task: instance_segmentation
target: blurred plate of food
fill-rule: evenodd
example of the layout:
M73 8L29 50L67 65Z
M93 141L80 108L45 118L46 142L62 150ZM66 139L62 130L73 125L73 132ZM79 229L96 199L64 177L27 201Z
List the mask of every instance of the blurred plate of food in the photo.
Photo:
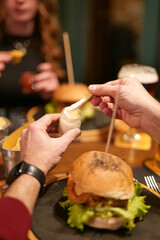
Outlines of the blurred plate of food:
M2 116L0 116L0 139L2 139L6 136L8 135L9 129L11 125L11 123L9 119Z

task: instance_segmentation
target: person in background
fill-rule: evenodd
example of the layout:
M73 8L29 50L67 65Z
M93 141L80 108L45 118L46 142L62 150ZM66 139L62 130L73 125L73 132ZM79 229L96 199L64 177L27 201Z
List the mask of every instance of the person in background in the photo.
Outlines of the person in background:
M41 182L37 178L37 170L41 179L45 178L46 174L58 164L64 151L65 151L69 144L75 140L75 138L79 136L81 132L80 129L72 129L67 132L62 136L58 138L53 138L49 137L48 132L56 132L56 125L51 123L59 121L60 114L50 114L44 116L38 120L30 124L28 129L23 130L20 143L21 153L21 163L32 168L33 170L32 172L34 176L31 175L26 172L22 174L15 180L11 184L0 201L0 239L11 240L23 240L27 239L27 234L29 229L31 225L31 218L34 207L41 188L42 188Z
M0 107L34 106L50 99L54 91L59 85L59 81L64 78L65 72L62 67L63 53L61 45L60 28L57 18L57 0L0 0L0 60L7 64L0 80ZM34 92L30 94L24 94L21 89L20 80L23 73L28 71L36 73L32 79ZM3 55L16 48L22 48L25 50L25 54L19 63L13 64L12 59L10 56L10 62L6 61L6 55Z
M112 116L114 100L118 92L118 106L116 116L117 118L122 120L130 126L134 128L138 128L141 129L151 136L154 140L160 143L160 103L156 100L147 92L138 79L132 78L123 78L125 79L120 79L113 81L107 82L106 84L98 85L89 85L89 91L94 95L92 101L93 105L100 107L104 114L110 117Z

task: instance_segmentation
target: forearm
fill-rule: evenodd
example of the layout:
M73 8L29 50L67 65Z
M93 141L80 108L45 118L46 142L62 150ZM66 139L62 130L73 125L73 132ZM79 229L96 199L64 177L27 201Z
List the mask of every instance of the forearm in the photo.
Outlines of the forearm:
M39 181L35 178L27 174L23 174L14 181L13 184L11 184L9 188L6 192L4 196L5 197L12 197L21 201L27 208L31 214L32 214L40 189L40 185Z
M27 240L28 229L30 228L31 224L31 216L28 210L21 201L17 200L18 199L7 197L3 197L5 198L0 199L0 239L8 239L24 240L26 239Z
M158 101L154 100L153 99L152 103L147 106L144 113L142 124L142 130L143 130L150 135L153 139L159 143L160 143L160 103Z

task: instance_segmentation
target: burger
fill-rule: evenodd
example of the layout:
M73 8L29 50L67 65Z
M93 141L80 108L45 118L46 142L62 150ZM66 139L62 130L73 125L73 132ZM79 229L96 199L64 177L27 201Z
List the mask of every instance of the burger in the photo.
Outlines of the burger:
M45 112L48 113L54 113L61 112L63 108L64 108L78 101L88 93L88 86L82 83L69 84L67 83L62 83L58 88L58 89L54 91L53 95L53 99L48 103L46 104L45 108ZM94 107L91 102L87 102L83 107L81 110L82 123L86 118L92 118L94 115Z
M62 83L57 90L53 93L53 98L58 101L56 102L67 104L65 105L70 104L76 102L81 99L84 95L88 93L88 89L87 85L86 85L82 83L69 84L67 83Z
M66 188L63 195L65 200L60 202L60 205L68 210L68 223L71 227L75 227L80 230L84 230L84 224L94 228L102 229L115 230L124 227L130 230L135 227L135 219L137 218L141 219L147 212L150 206L145 205L145 196L138 196L142 190L141 186L133 181L133 173L131 167L121 159L113 155L108 153L105 160L105 153L98 151L91 151L83 154L76 159L72 164L70 170Z

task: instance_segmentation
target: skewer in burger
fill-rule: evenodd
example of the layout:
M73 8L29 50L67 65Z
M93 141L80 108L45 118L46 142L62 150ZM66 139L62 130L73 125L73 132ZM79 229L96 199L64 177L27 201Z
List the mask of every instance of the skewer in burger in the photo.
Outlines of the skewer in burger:
M141 186L133 181L133 173L131 167L121 159L111 154L107 153L107 159L104 161L105 154L103 152L91 151L83 154L74 161L71 166L67 183L67 188L64 192L64 197L68 197L66 201L60 203L62 207L67 208L69 217L68 219L68 223L71 227L75 227L80 230L83 230L85 225L96 228L103 229L116 230L122 227L128 228L130 230L135 227L134 219L137 218L141 219L147 212L147 211L150 206L144 204L145 196L138 196L141 191Z

